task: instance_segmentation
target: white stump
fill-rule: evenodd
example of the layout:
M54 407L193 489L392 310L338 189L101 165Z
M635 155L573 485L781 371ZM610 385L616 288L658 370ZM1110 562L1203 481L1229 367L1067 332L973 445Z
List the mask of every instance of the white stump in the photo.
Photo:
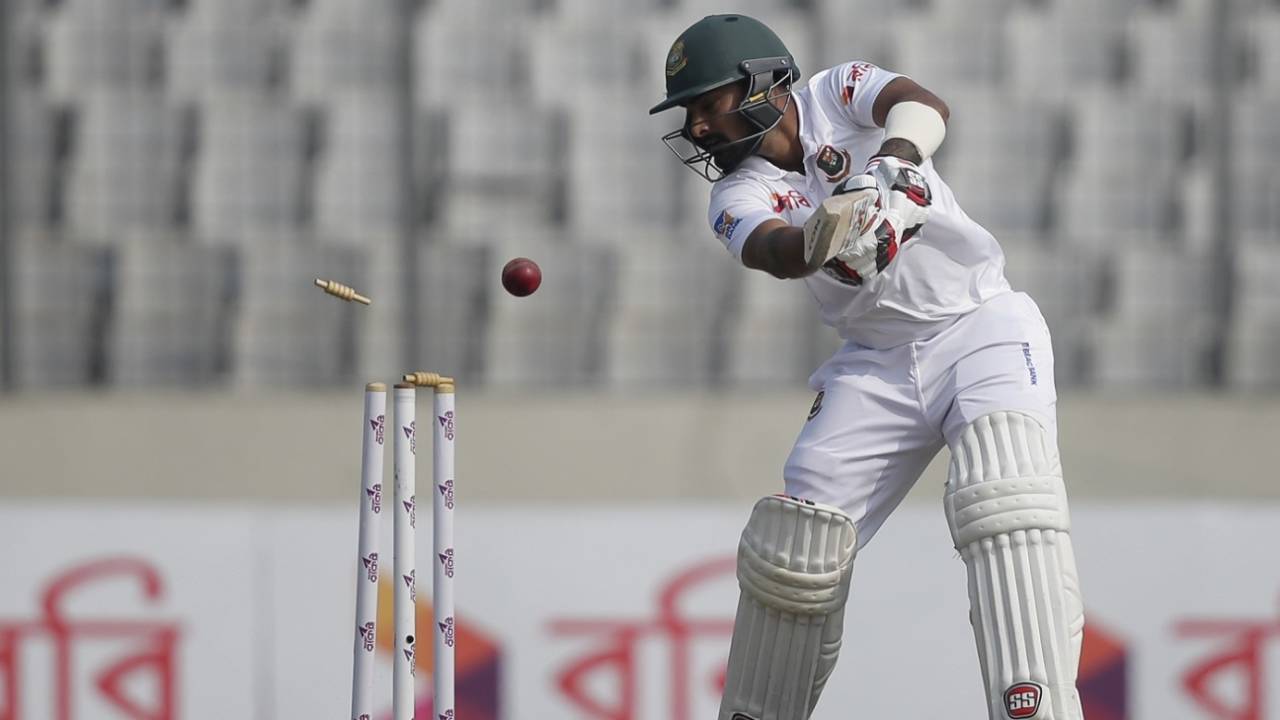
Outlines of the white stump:
M454 656L456 638L454 602L455 551L454 538L455 479L454 474L455 424L454 414L455 397L453 384L440 384L435 388L434 403L434 461L433 472L435 487L433 506L433 545L435 560L433 580L434 627L434 684L433 705L435 714L442 718L454 718Z
M414 679L416 635L415 624L415 557L414 553L416 444L416 391L412 384L396 384L394 392L396 432L394 446L395 478L394 516L394 612L395 652L393 660L393 720L413 720L415 712L415 694Z
M378 538L381 514L386 402L386 387L379 382L366 385L364 403L358 553L356 579L356 602L351 715L353 719L374 717L374 663L376 655L376 626L378 603Z

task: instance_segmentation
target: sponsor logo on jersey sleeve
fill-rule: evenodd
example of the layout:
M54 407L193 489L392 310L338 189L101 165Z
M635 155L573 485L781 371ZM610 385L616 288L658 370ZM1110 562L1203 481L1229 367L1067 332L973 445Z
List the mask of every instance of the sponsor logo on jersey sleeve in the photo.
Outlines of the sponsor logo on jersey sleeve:
M862 62L855 62L852 65L848 76L842 89L842 101L845 106L851 104L859 82L870 73L874 66L868 63Z
M713 228L716 235L725 240L732 240L736 229L742 219L734 216L726 210L720 213L715 220Z

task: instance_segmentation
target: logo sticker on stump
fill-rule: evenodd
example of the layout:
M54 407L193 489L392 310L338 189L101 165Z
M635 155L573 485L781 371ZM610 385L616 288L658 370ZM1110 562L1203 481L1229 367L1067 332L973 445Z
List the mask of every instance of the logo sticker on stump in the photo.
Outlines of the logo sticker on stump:
M1015 720L1031 718L1037 716L1043 693L1042 688L1038 684L1026 682L1016 684L1008 688L1004 694L1004 703L1007 716Z

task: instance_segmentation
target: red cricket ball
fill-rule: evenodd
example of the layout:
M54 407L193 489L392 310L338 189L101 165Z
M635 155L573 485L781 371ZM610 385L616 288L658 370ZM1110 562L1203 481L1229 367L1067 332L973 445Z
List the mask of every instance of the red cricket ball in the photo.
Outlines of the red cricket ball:
M540 268L534 261L523 257L519 257L509 261L502 270L501 279L503 287L511 294L518 297L528 296L537 290L541 283L542 275Z

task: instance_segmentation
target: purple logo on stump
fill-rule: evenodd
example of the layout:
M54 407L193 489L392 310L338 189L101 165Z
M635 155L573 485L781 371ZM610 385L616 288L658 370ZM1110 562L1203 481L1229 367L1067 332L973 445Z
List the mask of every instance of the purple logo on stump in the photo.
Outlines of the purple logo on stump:
M371 428L375 434L375 441L380 446L384 445L385 417L384 415L380 415L375 418L370 420Z
M362 559L363 564L367 572L367 577L369 581L376 583L378 574L378 553L374 552L367 557Z
M381 483L373 485L371 488L366 489L366 494L370 500L372 513L380 514L382 504Z
M448 616L444 622L438 624L443 635L446 646L452 648L455 644L455 624L453 616Z
M410 598L416 600L416 570L411 570L409 574L402 576L405 583L410 592Z
M444 430L444 438L452 442L455 437L454 415L453 411L448 411L442 416L437 416L441 426Z
M375 642L376 634L374 621L370 621L357 628L361 636L362 646L366 652L373 652L375 649Z
M438 715L439 720L455 720L455 713L453 709L449 709L443 714Z
M454 578L454 549L450 547L445 550L445 552L438 554L438 556L443 566L446 577L450 578Z
M409 441L411 454L416 455L416 420L407 426L401 426L405 436Z
M416 495L409 498L409 499L403 502L403 506L409 517L410 527L416 527Z
M443 484L437 486L442 495L444 506L450 510L454 510L454 479L449 479Z

